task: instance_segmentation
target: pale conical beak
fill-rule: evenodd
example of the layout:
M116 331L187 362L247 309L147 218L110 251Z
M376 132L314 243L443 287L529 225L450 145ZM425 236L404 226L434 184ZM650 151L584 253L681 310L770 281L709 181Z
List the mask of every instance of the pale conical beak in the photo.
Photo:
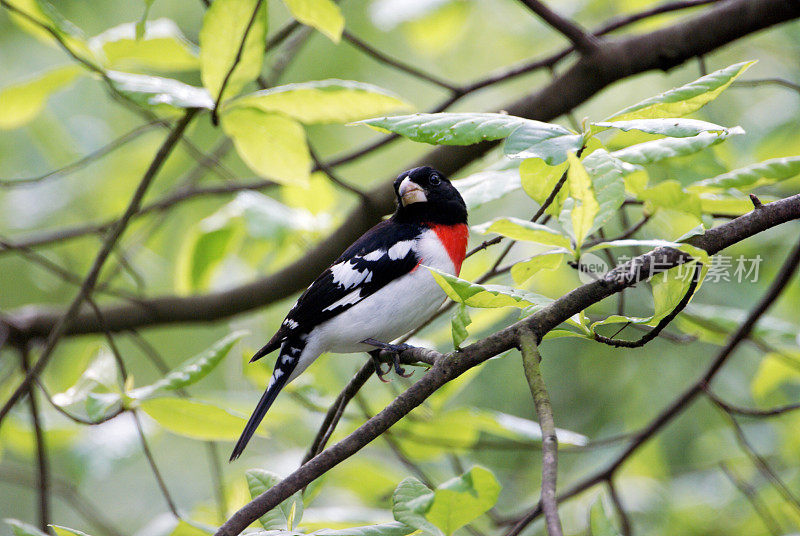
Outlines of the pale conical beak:
M401 183L398 190L401 200L401 202L404 207L417 202L426 202L427 198L424 189L408 177L406 177Z

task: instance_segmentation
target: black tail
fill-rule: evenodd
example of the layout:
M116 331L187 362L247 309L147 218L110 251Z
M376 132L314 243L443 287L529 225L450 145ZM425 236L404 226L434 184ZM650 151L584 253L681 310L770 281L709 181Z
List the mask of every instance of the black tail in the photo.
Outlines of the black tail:
M240 456L282 388L286 385L291 374L294 370L304 347L304 342L287 340L283 344L280 353L276 362L274 371L269 384L248 421L234 448L229 461L233 461Z

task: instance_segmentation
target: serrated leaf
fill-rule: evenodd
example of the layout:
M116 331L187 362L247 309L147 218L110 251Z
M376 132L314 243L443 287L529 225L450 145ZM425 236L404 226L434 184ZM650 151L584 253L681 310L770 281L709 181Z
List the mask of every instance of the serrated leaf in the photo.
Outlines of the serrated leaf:
M689 187L689 191L719 191L734 188L745 191L758 187L771 184L800 175L800 156L777 158L768 160L731 171L712 178L699 181Z
M450 480L438 486L434 492L434 499L425 517L447 535L452 534L459 528L482 515L496 504L501 487L492 473L483 467L476 466L466 473Z
M13 535L16 536L49 536L37 528L27 523L11 518L5 518L4 522L11 526Z
M618 121L636 119L648 119L670 117L679 117L692 113L719 96L734 80L756 62L750 62L738 63L713 72L683 86L672 89L628 107L614 114L608 119Z
M251 169L263 177L287 184L295 183L306 184L310 177L311 160L303 127L296 121L280 114L268 113L252 108L234 108L223 113L221 117L223 128L227 135L231 137L240 156Z
M599 496L590 509L590 536L621 536L614 527L607 515L603 506L601 498Z
M214 0L204 15L202 28L199 33L201 78L213 101L226 99L238 94L245 85L255 79L260 73L265 50L267 27L267 2L256 0ZM242 40L259 2L260 6L242 47ZM221 89L227 76L223 98L219 98Z
M451 331L454 348L459 349L461 344L469 335L467 328L472 322L465 304L461 303L456 309L451 318Z
M522 285L537 273L542 270L553 270L559 267L567 255L573 252L571 250L562 250L555 253L551 252L536 255L525 261L518 262L511 267L511 274L515 284Z
M571 252L572 248L570 240L560 233L544 225L512 217L506 218L497 218L480 225L473 226L474 230L482 234L494 233L515 240L531 242L565 249Z
M231 349L247 332L239 330L231 333L224 337L202 352L187 360L160 379L152 384L135 389L127 393L130 397L141 400L145 399L166 391L172 391L184 388L197 382L204 378L218 365Z
M510 306L521 308L532 306L539 307L553 301L543 296L530 292L500 285L482 285L470 282L426 266L434 278L450 299L458 303L463 303L471 307L482 308L494 308Z
M654 140L637 144L612 152L612 156L627 163L640 165L657 162L668 158L684 156L696 153L706 148L719 143L734 135L743 134L743 130L731 130L722 132L702 132L696 136L681 138L666 138Z
M209 441L225 441L238 439L247 421L213 404L188 399L174 398L153 398L142 401L140 406L143 411L165 429L175 434L194 439Z
M332 0L283 0L285 4L291 12L293 17L303 24L316 28L334 42L338 43L341 37L345 22L344 18L339 7Z
M282 502L277 506L258 519L266 530L292 530L292 527L299 524L303 515L303 507L302 492L298 491ZM277 474L261 469L249 469L245 474L250 494L253 499L266 491L282 480Z
M199 66L199 49L184 36L174 21L164 18L146 22L143 27L144 33L137 37L137 23L126 23L113 27L90 39L89 46L98 56L104 57L106 66L120 70L143 68L165 71L183 71L196 70Z
M288 84L244 95L229 102L226 107L252 107L267 112L279 112L307 124L346 123L402 109L407 109L412 107L398 96L375 85L349 80L330 79L317 81Z
M591 123L596 126L606 128L613 128L625 131L637 130L645 133L679 138L692 137L708 132L720 135L741 134L745 133L741 127L728 128L701 120L682 118L654 118L652 119L641 119L621 120Z
M78 66L72 65L51 70L24 81L7 86L0 90L0 129L13 129L21 127L35 118L43 110L48 98L54 93L70 85L82 71Z
M438 145L469 145L485 141L507 138L504 151L507 156L514 158L526 158L537 157L552 165L559 164L565 160L567 151L577 151L583 144L583 135L578 135L561 126L498 113L434 113L375 118L357 122L384 132L393 132L415 141Z
M526 193L541 206L551 194L560 179L567 169L568 165L566 161L554 166L550 166L543 160L539 158L531 158L523 161L520 166L520 176L522 187ZM546 213L555 216L559 215L563 201L568 197L568 187L562 186L551 205L547 208Z
M165 104L180 108L213 108L213 100L205 89L189 85L174 79L115 71L107 71L107 76L119 91L130 94L134 99L144 104L155 105Z
M594 220L598 213L600 208L594 193L590 176L581 162L574 153L569 153L568 158L569 166L567 184L569 188L570 197L564 204L559 220L572 235L575 241L575 249L579 250L593 226ZM568 213L568 218L564 216Z

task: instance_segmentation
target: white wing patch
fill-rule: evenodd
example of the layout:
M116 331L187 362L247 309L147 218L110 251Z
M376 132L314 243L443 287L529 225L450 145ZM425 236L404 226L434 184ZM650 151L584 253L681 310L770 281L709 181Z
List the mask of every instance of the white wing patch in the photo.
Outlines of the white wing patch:
M397 243L388 249L388 255L390 260L395 260L403 258L407 255L413 246L416 240L405 240Z
M333 265L330 269L333 276L333 282L346 289L355 287L365 282L370 282L372 278L372 274L368 269L360 270L356 269L354 265L349 261Z
M369 253L363 256L364 260L372 262L380 259L386 254L386 250L380 249Z
M358 303L361 299L361 289L356 289L345 296L339 300L333 303L329 306L323 309L323 311L329 311L346 305Z
M293 330L297 328L299 324L294 320L290 318L286 318L283 323L283 325Z

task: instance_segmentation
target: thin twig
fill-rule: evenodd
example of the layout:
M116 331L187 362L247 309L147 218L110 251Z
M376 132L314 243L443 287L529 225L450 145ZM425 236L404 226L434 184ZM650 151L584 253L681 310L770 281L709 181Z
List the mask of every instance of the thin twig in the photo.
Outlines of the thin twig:
M38 505L39 527L43 532L48 533L48 526L51 521L50 512L50 498L51 492L49 459L46 440L42 426L40 410L33 385L28 387L28 398L35 438L36 457L38 472L37 488L38 492ZM30 364L27 346L23 346L19 350L22 369L26 375L30 369Z
M336 172L331 167L321 160L309 142L308 147L309 153L316 167L324 173L333 183L346 190L358 196L364 200L368 200L367 194L363 191L349 184L340 178Z
M172 498L169 492L165 482L158 468L151 450L146 439L141 421L138 415L137 410L133 409L130 412L135 424L144 455L156 480L158 486L172 514L178 519L182 519Z
M766 505L761 500L756 489L734 473L728 464L720 461L719 466L722 472L737 489L744 495L764 524L770 533L774 536L780 536L783 532L780 526L770 512Z
M558 445L552 407L540 367L541 358L536 339L530 331L523 331L519 337L520 347L525 375L527 379L534 402L542 436L542 467L541 500L545 517L548 536L562 536L563 532L558 512L556 493L557 471L557 457Z
M614 479L608 479L607 484L610 497L619 517L622 536L632 536L633 533L631 520L625 509L613 480Z
M521 0L521 2L542 19L572 42L576 49L585 54L595 51L600 45L599 40L591 33L586 31L573 21L563 17L538 0Z

